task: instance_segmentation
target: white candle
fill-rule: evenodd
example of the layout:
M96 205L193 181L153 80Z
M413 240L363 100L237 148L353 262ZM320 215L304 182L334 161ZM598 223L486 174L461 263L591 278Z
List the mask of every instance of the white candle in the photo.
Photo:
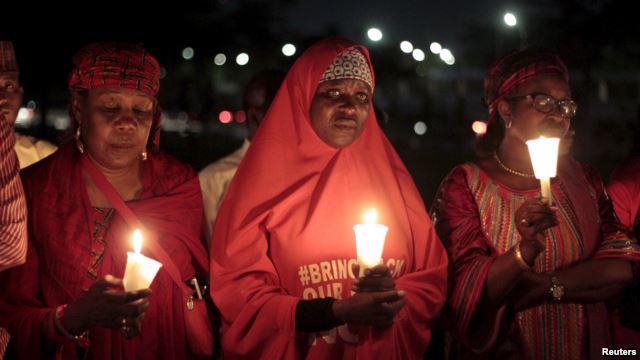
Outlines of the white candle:
M558 153L560 138L546 138L542 136L539 138L534 140L530 140L526 142L528 146L534 172L536 178L540 180L541 186L541 196L549 199L550 205L552 202L552 197L550 185L550 179L556 176Z
M127 262L123 282L125 291L135 291L148 288L162 265L160 262L146 257L140 253L142 246L142 236L140 231L136 229L133 234L133 240L134 252L127 252Z
M357 261L360 266L360 272L359 276L363 276L365 269L373 267L381 263L381 257L387 232L388 232L388 227L384 225L376 223L377 214L374 208L365 213L365 224L356 224L353 228L355 232L356 240Z

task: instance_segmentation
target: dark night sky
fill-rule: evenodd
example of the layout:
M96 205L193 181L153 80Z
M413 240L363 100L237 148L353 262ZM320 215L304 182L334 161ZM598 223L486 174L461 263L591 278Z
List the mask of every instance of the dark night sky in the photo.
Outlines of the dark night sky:
M335 25L347 36L357 41L357 37L364 37L364 29L373 26L379 27L386 34L382 42L406 39L411 41L427 43L433 41L450 42L455 40L461 28L469 21L500 24L501 13L508 8L503 0L490 1L486 0L435 0L431 1L417 0L395 1L382 0L358 1L324 0L326 1L299 1L293 5L287 13L288 20L292 28L298 31L309 33L320 33L329 26Z

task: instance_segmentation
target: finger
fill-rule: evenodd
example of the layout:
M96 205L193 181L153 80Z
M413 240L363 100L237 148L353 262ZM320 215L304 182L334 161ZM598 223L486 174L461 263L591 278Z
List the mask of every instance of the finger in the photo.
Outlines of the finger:
M378 291L387 291L395 289L395 284L394 280L390 277L378 278L368 277L360 278L358 282L353 284L352 290L357 291L365 292Z
M544 219L544 220L534 223L533 228L537 234L545 231L546 230L555 226L558 225L558 221L555 219Z
M555 214L555 212L549 207L536 207L527 211L522 214L523 218L529 219L533 216L545 216L545 215L549 216Z
M132 318L136 318L143 314L148 308L150 304L148 299L140 299L140 300L124 305L119 308L119 313L124 316Z
M151 294L151 289L143 289L135 291L122 293L124 297L123 303L124 302L128 303L133 302L141 299L145 299L148 298Z
M92 285L89 291L92 292L103 292L109 288L110 286L106 279L102 278L97 280L92 284Z
M397 301L389 303L388 304L391 308L394 315L394 316L398 314L398 313L406 304L406 299L404 298Z
M536 216L531 219L528 220L528 227L535 227L535 226L540 224L555 223L557 222L557 216L548 214L544 216Z
M385 265L384 264L380 264L370 269L369 276L380 277L390 277L391 275L390 269Z
M360 267L358 263L353 263L351 267L351 269L355 279L357 280L359 277L359 275Z
M404 297L405 294L404 291L400 291L392 290L393 291L388 291L372 293L372 298L374 302L378 303L382 303L393 302L398 300Z
M109 274L108 274L103 278L110 286L115 287L119 287L123 286L123 282L122 279L118 278L115 277Z

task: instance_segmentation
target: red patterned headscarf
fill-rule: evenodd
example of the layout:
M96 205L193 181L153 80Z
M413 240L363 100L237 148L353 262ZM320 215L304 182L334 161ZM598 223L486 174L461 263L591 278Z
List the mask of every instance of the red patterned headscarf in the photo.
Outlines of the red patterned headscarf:
M99 42L87 45L75 55L73 61L75 66L70 74L68 82L69 90L74 92L103 87L120 87L142 91L155 99L160 87L160 67L156 59L139 45L110 42ZM161 111L158 104L155 111L151 134L152 142L159 147L159 142Z
M0 73L19 73L19 70L13 45L11 41L0 41Z
M526 49L522 50L515 50L502 57L493 63L485 75L484 82L484 100L489 112L489 123L496 121L498 117L497 106L498 102L503 99L514 89L538 75L546 73L554 73L563 77L565 81L569 81L568 71L563 61L556 55L550 52L538 49Z

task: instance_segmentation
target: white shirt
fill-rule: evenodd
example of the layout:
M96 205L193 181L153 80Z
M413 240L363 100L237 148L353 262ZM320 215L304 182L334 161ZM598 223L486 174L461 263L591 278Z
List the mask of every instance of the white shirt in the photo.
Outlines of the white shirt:
M16 151L21 169L41 160L57 150L56 146L46 141L23 135L16 133L16 141L14 149Z
M202 192L206 227L207 245L211 239L213 226L220 206L229 185L238 168L238 167L250 144L249 140L245 139L241 147L229 155L209 165L200 171L199 176L200 184Z

